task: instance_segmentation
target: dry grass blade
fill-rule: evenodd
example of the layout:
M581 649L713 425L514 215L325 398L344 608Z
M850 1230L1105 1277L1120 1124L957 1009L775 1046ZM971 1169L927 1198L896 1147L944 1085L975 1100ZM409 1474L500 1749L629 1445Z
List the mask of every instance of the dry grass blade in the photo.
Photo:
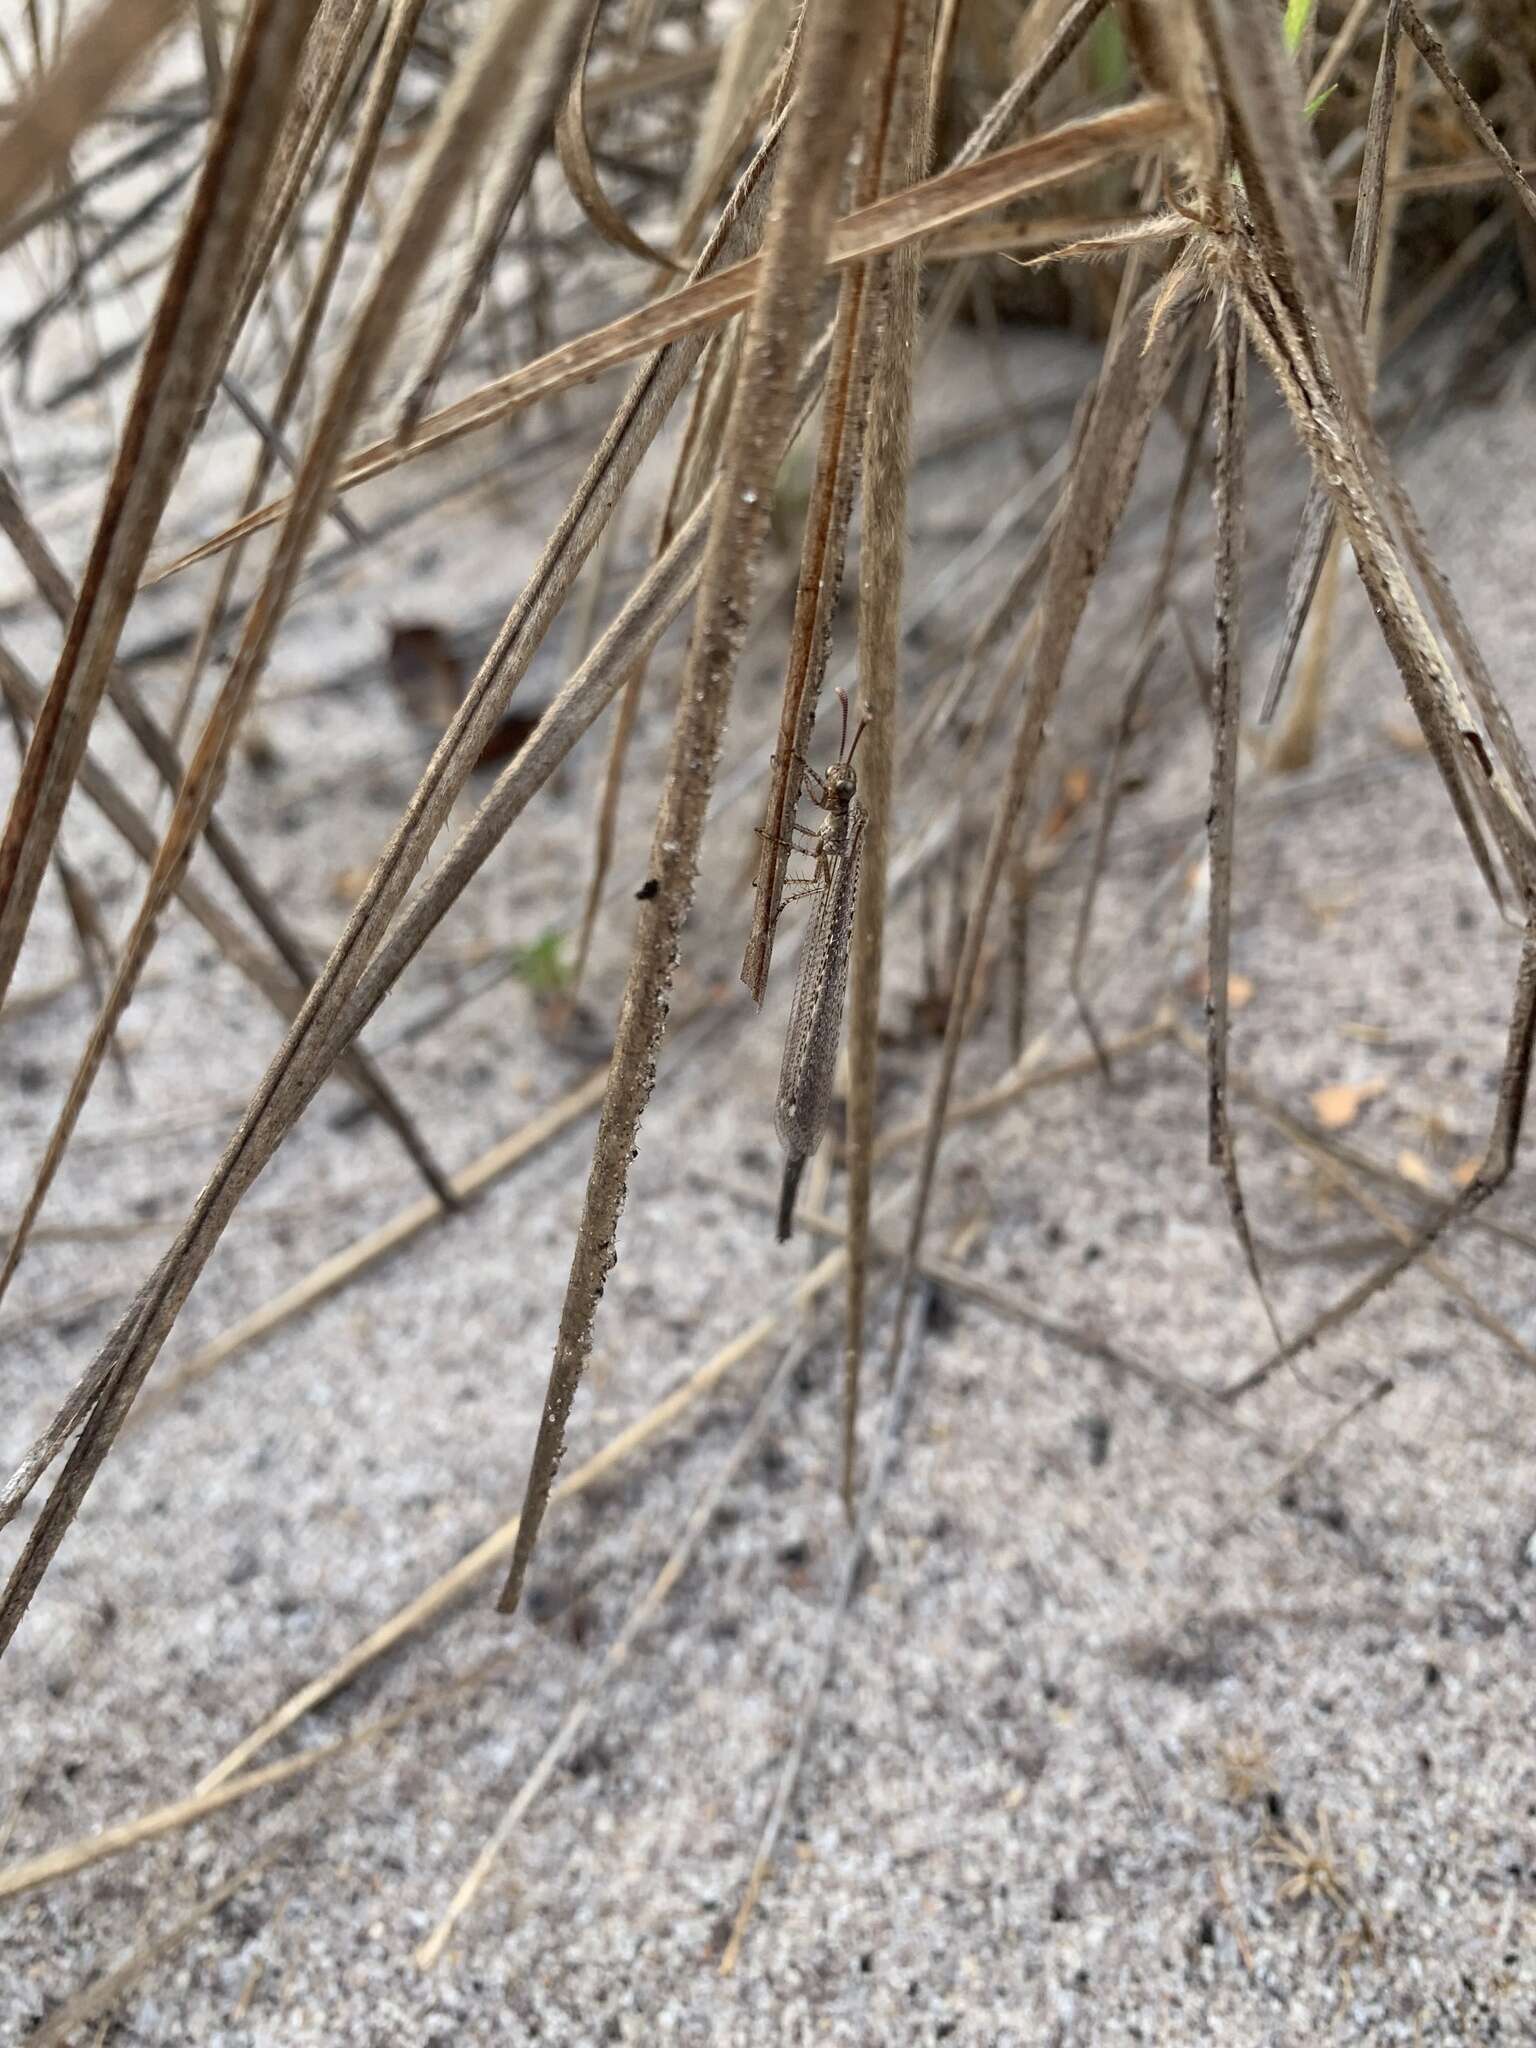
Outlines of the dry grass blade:
M1383 510L1384 503L1406 509L1395 485L1380 490L1377 479L1386 467L1385 452L1375 445L1376 476L1369 474L1357 451L1371 431L1369 420L1355 419L1347 432L1337 410L1340 399L1311 355L1311 337L1296 326L1268 274L1239 235L1231 236L1226 248L1250 337L1274 372L1318 477L1328 490L1354 551L1356 564L1413 709L1477 865L1496 902L1500 896L1479 817L1485 818L1517 877L1533 840L1529 811L1505 764L1510 757L1524 761L1516 741L1500 742L1505 720L1490 683L1485 686L1495 714L1487 719L1497 753L1482 736L1476 718L1421 609Z
M255 231L242 255L242 285L231 325L236 332L242 326L260 295L271 288L269 273L280 246L295 219L335 110L350 80L353 64L375 12L368 0L323 0L314 10L302 62L285 105L273 161L267 174Z
M1239 142L1265 256L1266 284L1245 309L1246 318L1265 297L1275 300L1270 320L1294 375L1286 395L1316 464L1330 436L1343 456L1339 478L1326 477L1330 490L1349 494L1371 533L1371 567L1359 565L1438 766L1491 892L1499 894L1472 807L1480 811L1525 896L1530 892L1536 777L1470 631L1383 448L1361 391L1369 383L1363 344L1355 322L1334 316L1348 294L1317 174L1274 19L1260 6L1250 25L1249 56L1228 79L1240 111ZM1422 583L1477 705L1476 717L1437 647L1402 568L1405 560ZM1303 293L1323 281L1307 304L1305 329L1297 330L1288 310L1298 294L1285 281L1294 275ZM1213 11L1223 34L1233 33L1232 0L1219 0ZM1321 407L1310 422L1295 410L1315 390ZM1340 510L1359 558L1360 543L1340 501ZM1223 59L1230 74L1235 52L1229 43Z
M254 0L203 170L154 319L72 620L0 841L0 996L8 986L39 887L147 554L196 425L228 351L228 321L237 275L236 254L247 234L273 141L270 104L282 99L298 60L307 9L297 0Z
M998 99L955 157L956 168L975 162L986 153L1020 120L1054 77L1071 58L1106 7L1108 0L1073 0L1038 53ZM939 91L937 76L930 96L936 109ZM949 10L948 29L953 32L955 10ZM945 39L941 29L936 59Z
M842 279L825 392L815 470L806 513L777 738L761 827L752 919L741 977L759 1007L765 995L816 708L830 650L832 621L842 588L847 534L864 429L874 328L868 264L852 265ZM890 52L877 91L871 90L863 128L859 199L867 203L877 195L889 130L905 12L904 0L895 0Z
M62 57L10 119L0 143L0 226L8 222L46 183L66 169L72 142L122 90L183 11L185 0L108 0L78 29Z
M1102 779L1102 794L1087 877L1080 900L1068 970L1068 989L1104 1081L1113 1079L1109 1051L1100 1031L1085 984L1084 971L1095 908L1120 799L1124 762L1135 728L1145 687L1163 652L1162 630L1154 630L1144 642L1132 669ZM1013 1036L1012 1056L1016 1062L1023 1047L1022 1018ZM1172 535L1181 506L1177 491L1169 528ZM1200 437L1198 424L1189 446L1198 447Z
M385 124L428 0L394 0L382 45L374 66L349 166L331 213L325 244L286 360L272 412L273 430L280 434L289 423L305 379L355 223L373 172ZM244 556L243 542L228 551L191 656L171 734L173 742L178 742L225 615ZM265 441L258 450L242 507L242 517L258 507L273 465L270 447Z
M663 1565L634 1605L496 1824L436 1927L414 1953L418 1966L427 1971L439 1962L454 1929L491 1875L507 1843L593 1715L602 1686L626 1665L634 1644L682 1579L704 1538L725 1493L762 1442L787 1387L811 1348L801 1335L788 1344L732 1448L697 1496Z
M669 496L658 527L656 546L658 555L673 538L679 519L696 504L706 469L712 473L731 398L737 362L734 330L717 332L703 352L698 381ZM594 827L592 863L575 950L572 985L579 988L584 976L616 842L625 771L648 672L648 664L640 662L626 680L614 720Z
M1283 44L1280 15L1264 0L1194 0L1223 95L1233 151L1266 258L1276 267L1276 281L1307 314L1351 422L1369 417L1370 390L1356 301L1346 282L1332 213L1323 188L1315 145L1305 120L1295 67Z
M1230 1023L1230 943L1233 852L1241 713L1241 646L1243 567L1246 542L1245 483L1247 427L1246 339L1237 305L1224 299L1217 313L1215 522L1216 526L1215 611L1212 708L1213 740L1208 836L1210 887L1207 1012L1208 1136L1210 1161L1220 1176L1232 1224L1278 1349L1284 1343L1262 1275L1246 1214L1227 1099L1227 1076Z
M570 86L555 126L555 141L561 165L574 198L594 230L604 241L665 271L680 271L686 267L645 239L616 208L603 189L593 161L587 129L586 73L601 7L594 5L575 62ZM404 421L407 432L425 406L426 393L414 413Z
M793 384L809 335L815 297L870 52L887 18L887 9L870 7L863 22L840 21L829 0L817 0L807 17L800 70L762 258L761 287L752 307L711 516L693 628L651 857L654 892L643 906L615 1042L612 1077L604 1106L515 1553L499 1606L514 1612L563 1448L566 1420L588 1356L596 1310L609 1272L639 1123L650 1092L683 926L688 915L735 663L747 622L758 553L765 539L771 493L792 424Z
M550 0L530 17L525 29L525 47L513 49L526 90L530 86L539 111L537 121L514 141L504 136L497 145L503 156L498 186L485 223L462 264L459 280L399 411L398 435L403 439L411 436L464 328L482 297L514 214L528 187L538 152L543 147L582 50L582 39L590 17L596 14L595 0ZM526 35L536 27L537 47L526 47Z
M872 373L862 498L858 646L860 707L868 716L862 779L866 817L862 887L855 913L848 1029L848 1204L850 1252L845 1326L841 1485L850 1516L856 1499L855 1466L868 1280L882 967L897 726L915 349L920 307L920 256L915 247L887 257L876 285L883 303ZM904 6L899 70L892 102L890 182L911 184L922 174L930 124L929 63L934 24L933 2Z
M1388 0L1381 50L1370 104L1350 260L1351 275L1363 314L1372 297L1394 109L1397 98L1398 41L1402 25L1402 0ZM1279 703L1320 578L1334 528L1334 521L1325 489L1314 479L1307 495L1287 577L1286 607L1280 646L1260 713L1260 725L1269 724Z
M891 1369L900 1355L913 1272L920 1250L958 1055L982 952L990 909L1030 787L1078 625L1124 508L1152 420L1173 375L1192 311L1195 277L1186 269L1144 296L1109 348L1071 472L1046 571L1032 672L970 912L928 1118L890 1352Z
M825 261L837 268L881 255L1018 196L1173 140L1186 126L1182 107L1165 97L1148 97L1105 115L1070 123L956 170L950 170L842 220L832 238ZM574 340L426 418L404 447L394 438L358 451L337 471L332 484L339 491L388 473L404 462L506 418L530 404L586 382L644 353L717 325L750 305L761 281L757 258L687 285L668 296ZM285 516L288 500L276 500L154 571L150 581L163 580Z
M1401 0L1402 25L1459 112L1470 134L1488 155L1517 200L1531 218L1536 221L1536 189L1499 138L1452 67L1444 47L1409 0Z

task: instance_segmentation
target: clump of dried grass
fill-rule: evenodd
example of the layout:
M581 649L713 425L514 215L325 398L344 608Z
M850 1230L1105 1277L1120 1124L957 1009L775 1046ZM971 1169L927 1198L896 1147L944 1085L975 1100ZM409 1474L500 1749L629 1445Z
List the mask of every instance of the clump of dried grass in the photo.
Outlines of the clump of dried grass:
M1434 167L1409 165L1410 140L1431 91L1464 153L1439 172L1457 204L1482 179L1484 217L1515 228L1527 253L1536 202L1523 160L1536 140L1532 54L1494 6L1458 20L1448 48L1409 0L1325 8L1276 0L1097 0L1025 10L994 99L973 111L981 62L969 11L937 0L755 4L716 62L712 12L639 5L616 26L590 0L491 0L419 123L402 124L397 99L424 30L422 0L396 0L383 21L349 1L250 0L232 49L201 15L211 113L77 591L55 566L21 496L8 483L0 521L65 632L45 689L0 648L0 685L28 741L0 846L0 993L10 984L67 807L82 786L149 870L0 1284L13 1270L154 944L179 902L291 1022L222 1157L171 1245L0 1496L7 1521L68 1447L62 1470L0 1596L0 1647L11 1638L240 1202L332 1072L342 1070L388 1118L432 1193L421 1219L474 1190L444 1173L358 1036L489 855L616 697L620 704L586 930L601 900L627 734L665 628L693 603L691 639L543 1417L521 1513L476 1569L511 1549L502 1607L515 1608L553 1494L568 1420L590 1353L682 955L734 678L768 544L770 503L790 440L820 404L744 977L760 1001L850 534L858 531L858 702L869 718L866 872L853 933L843 1482L851 1513L874 1249L876 1166L904 1136L878 1126L883 961L899 789L960 795L955 814L986 819L910 1194L886 1368L909 1370L913 1295L952 1097L1005 877L1028 899L1023 823L1089 601L1160 410L1182 405L1187 454L1152 606L1130 602L1123 734L1173 643L1171 564L1214 427L1214 613L1207 985L1210 1148L1275 1353L1231 1397L1336 1325L1487 1200L1512 1168L1521 1130L1536 1013L1536 788L1524 747L1422 530L1371 412L1388 288L1404 212ZM1293 760L1316 744L1317 678L1344 539L1486 886L1526 928L1493 1128L1455 1200L1433 1208L1325 1317L1287 1339L1271 1312L1245 1210L1228 1101L1232 833L1242 776L1244 499L1250 357L1283 397L1314 480L1291 560L1282 651L1265 695L1267 717L1309 632ZM347 490L630 365L630 380L581 482L432 755L331 956L316 974L214 813L234 747L327 517L343 519ZM915 708L901 678L914 360L978 281L977 262L1009 244L1103 267L1068 272L1105 331L1102 364L1046 485L1056 491L1044 541L1005 585L958 673ZM75 153L87 150L117 72L169 31L175 10L109 0L51 63L19 82L20 109L0 140L0 238L38 236L60 216L79 228ZM652 561L430 878L410 892L540 646L662 432L692 406ZM630 309L444 401L470 341L494 321L492 281L513 262L546 289L548 253L531 210L536 172L552 153L593 235L648 275ZM173 490L253 312L281 276L302 312L278 367L258 451L230 524L175 560L154 559ZM145 581L224 555L168 735L138 706L116 662ZM90 753L92 725L109 697L175 794L158 825L136 810ZM340 288L388 144L407 156L365 277ZM718 74L695 140L690 122L655 123L644 105L668 80ZM236 881L262 936L234 925L186 873L205 842ZM642 216L612 194L624 151L677 206ZM452 281L422 345L407 309L443 250ZM251 596L234 604L243 550L261 530L276 534ZM305 207L327 223L313 271L299 265L295 222ZM1347 259L1329 167L1343 161L1354 211ZM232 631L233 653L210 704L200 706L211 650ZM1085 1019L1090 880L1071 982ZM472 234L460 218L470 182L493 178ZM1029 1084L1039 1053L1017 1043L1011 1100ZM1095 875L1114 821L1113 763L1099 820ZM307 398L283 496L265 499ZM1462 72L1501 90L1502 133Z

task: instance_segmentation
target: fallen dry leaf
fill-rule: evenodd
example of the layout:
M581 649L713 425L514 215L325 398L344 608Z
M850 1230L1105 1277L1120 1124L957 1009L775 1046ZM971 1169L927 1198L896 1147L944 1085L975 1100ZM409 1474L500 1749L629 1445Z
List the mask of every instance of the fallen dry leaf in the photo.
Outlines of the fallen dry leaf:
M1324 1130L1335 1131L1347 1128L1355 1122L1363 1106L1385 1092L1385 1080L1376 1078L1355 1084L1342 1083L1329 1085L1314 1091L1309 1098L1316 1120Z

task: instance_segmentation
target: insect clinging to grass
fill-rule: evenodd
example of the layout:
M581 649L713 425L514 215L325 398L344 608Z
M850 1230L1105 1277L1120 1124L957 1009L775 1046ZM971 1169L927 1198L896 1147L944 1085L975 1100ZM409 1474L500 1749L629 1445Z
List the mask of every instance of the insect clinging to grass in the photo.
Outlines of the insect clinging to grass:
M820 1144L828 1118L840 1034L863 841L868 814L858 800L854 756L868 718L862 720L848 745L849 706L845 691L838 690L843 720L838 755L822 776L803 763L803 786L828 816L819 830L793 825L790 833L802 835L796 849L812 854L813 874L788 889L779 908L810 895L815 901L803 944L788 1026L776 1104L776 1131L786 1154L777 1225L777 1240L784 1242L792 1235L794 1203L803 1166Z

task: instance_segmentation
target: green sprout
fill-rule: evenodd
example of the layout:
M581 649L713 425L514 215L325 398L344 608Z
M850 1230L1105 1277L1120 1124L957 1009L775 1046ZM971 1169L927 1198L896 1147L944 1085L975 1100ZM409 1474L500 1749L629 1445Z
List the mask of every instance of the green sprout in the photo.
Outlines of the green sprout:
M547 996L561 993L568 988L573 973L564 956L565 934L557 928L549 928L531 945L514 949L511 956L511 972L536 996Z

